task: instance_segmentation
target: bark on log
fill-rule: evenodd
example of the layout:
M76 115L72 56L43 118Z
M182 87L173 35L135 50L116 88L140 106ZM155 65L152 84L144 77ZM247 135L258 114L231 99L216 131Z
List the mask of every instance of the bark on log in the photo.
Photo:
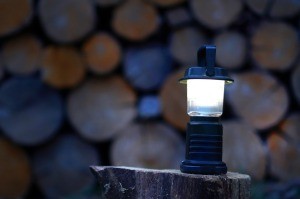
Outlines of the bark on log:
M38 68L41 56L41 44L34 36L30 35L24 35L22 36L21 36L6 42L3 46L2 49L2 55L3 63L8 72L18 75L27 75L32 73L36 71Z
M160 92L160 96L162 101L162 111L164 119L171 124L176 127L182 130L185 130L189 118L187 114L187 107L186 90L186 86L178 83L178 80L183 77L184 73L184 70L180 70L171 74L166 80Z
M123 129L122 134L113 141L111 152L111 158L113 165L120 166L129 166L150 168L161 169L172 169L178 168L181 162L184 158L185 146L183 141L179 135L170 127L162 123L153 123L149 123L141 124L134 124L127 127Z
M161 114L161 102L159 97L154 95L146 95L141 97L138 105L138 109L139 117L146 119L150 118L157 117Z
M40 188L47 198L65 198L77 196L86 189L88 189L94 185L94 181L88 170L88 165L95 164L99 164L99 156L96 149L87 143L84 142L74 135L67 134L59 137L53 142L43 147L34 154L33 163L33 169L37 184Z
M177 170L155 170L139 168L123 167L100 167L92 166L91 170L97 179L100 186L100 197L106 199L112 199L117 198L122 199L129 198L136 199L140 198L173 199L192 199L199 198L222 199L236 199L241 198L246 199L250 199L250 177L247 175L229 172L225 175L218 175L214 176L210 175L198 175L184 174Z
M298 104L300 104L300 63L298 63L294 70L293 70L291 79L291 83L294 94L296 97L298 101Z
M56 88L61 89L69 88L77 86L83 79L85 74L85 66L83 58L79 52L75 48L71 47L64 47L50 46L45 49L42 59L41 67L42 73L42 77L43 81L52 86Z
M151 5L141 0L128 0L114 11L113 15L112 24L114 31L124 38L134 41L140 41L145 39L155 32L159 26L159 17L157 12L155 8Z
M166 12L165 16L166 16L168 24L172 27L177 27L182 26L191 22L192 21L192 17L188 9L184 7L179 7Z
M190 2L189 0L191 10L194 14L195 18L201 23L205 25L210 28L214 29L223 28L227 26L233 22L237 17L241 11L243 7L242 1L238 0L216 0L212 1L202 0L191 0Z
M181 3L185 2L187 0L147 0L147 1L152 3L158 6L163 7L167 7L174 6Z
M272 76L266 73L255 71L251 71L234 75L235 83L229 86L228 89L227 95L229 102L233 109L236 114L242 118L247 122L257 129L265 129L271 127L275 125L281 120L288 108L289 104L288 94L286 90L280 82Z
M121 51L121 47L117 40L108 34L103 32L100 32L93 36L84 44L83 49L84 55L90 69L91 70L97 74L105 74L110 72L114 70L118 65L121 60L122 55Z
M165 47L158 45L151 46L147 46L142 48L134 48L128 49L125 55L124 66L124 70L125 76L133 86L141 90L153 90L159 88L171 70L172 66L172 60L170 55L168 51Z
M114 76L100 79L92 79L87 81L80 87L71 93L68 100L68 115L71 122L83 137L93 141L101 141L109 139L113 137L131 122L135 117L137 113L135 107L136 97L134 92L130 86L119 76Z
M1 15L0 20L0 37L5 36L20 29L26 25L31 21L33 9L32 0L4 0L0 2L0 11Z
M40 18L41 24L44 30L49 37L55 41L64 43L67 42L73 42L78 40L82 38L88 34L94 27L96 20L96 15L93 1L87 0L63 0L65 1L57 0L40 0L38 7L38 14Z
M31 179L31 171L29 163L29 159L25 153L22 149L14 145L8 141L0 137L0 177L1 175L0 182L0 198L6 199L15 198L23 198L29 188Z
M0 126L2 129L4 134L17 143L27 145L35 145L40 144L53 136L60 126L63 119L63 105L62 100L58 94L58 93L46 86L38 79L32 78L15 77L8 80L0 87Z
M216 62L221 66L232 69L237 68L242 66L245 60L247 53L247 43L245 37L241 34L237 32L231 31L227 31L220 34L215 38L214 42L217 47L216 58Z
M246 173L250 175L252 179L259 180L263 180L265 174L267 161L266 156L266 151L264 146L260 139L253 128L242 121L236 121L232 120L222 122L224 131L223 134L223 161L227 164L228 170L236 172Z
M299 51L299 41L296 30L291 26L287 24L279 22L264 22L257 28L251 40L251 44L252 46L251 51L253 59L257 63L262 67L273 70L281 70L279 71L287 70L296 59Z
M195 28L191 27L186 27L176 31L171 35L170 44L169 48L172 55L176 60L182 64L196 64L197 62L197 58L196 54L198 49L200 46L205 44L206 40L206 39L201 31Z

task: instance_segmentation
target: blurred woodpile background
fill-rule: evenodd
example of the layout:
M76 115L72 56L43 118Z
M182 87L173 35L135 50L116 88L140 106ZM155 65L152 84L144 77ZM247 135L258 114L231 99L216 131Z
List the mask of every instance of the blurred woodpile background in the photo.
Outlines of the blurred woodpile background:
M88 168L89 165L121 165L163 169L178 168L184 157L185 126L189 118L186 113L186 88L177 82L186 67L196 64L196 51L203 44L217 44L217 64L228 69L236 82L226 89L223 119L224 129L224 159L230 170L250 174L253 181L252 198L300 198L300 62L299 58L300 0L22 0L1 0L0 5L0 194L0 198L97 198L97 188Z

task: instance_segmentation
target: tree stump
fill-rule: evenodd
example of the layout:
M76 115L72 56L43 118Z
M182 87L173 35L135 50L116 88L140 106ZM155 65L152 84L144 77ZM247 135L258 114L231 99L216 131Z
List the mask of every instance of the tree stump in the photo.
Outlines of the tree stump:
M72 124L79 132L83 137L93 141L104 141L112 138L130 123L134 119L137 114L137 112L135 108L136 96L131 87L119 76L113 76L111 77L96 79L91 79L87 81L80 87L73 91L68 98L67 107L68 116Z
M8 141L0 137L0 177L1 175L0 182L0 198L23 198L29 188L31 179L31 172L29 160L26 153L20 148L14 145Z
M26 25L31 21L33 9L32 0L2 0L0 3L0 11L1 15L0 20L0 37L5 36L20 29Z
M214 29L223 28L227 26L233 22L237 17L241 11L243 7L242 5L242 1L238 0L216 0L212 1L202 0L191 0L190 2L189 0L190 6L190 7L196 19L201 23L210 28Z
M147 0L147 1L155 4L156 5L163 7L168 7L173 6L184 2L187 0Z
M147 3L142 0L129 0L119 6L113 13L112 26L115 32L116 32L121 36L127 39L134 41L140 41L145 39L155 32L159 26L159 17L157 12L155 8L151 5Z
M245 60L247 53L247 43L245 37L241 34L237 32L231 31L227 31L220 34L215 38L214 42L217 47L216 56L216 62L221 66L230 69L237 68L242 66Z
M49 37L55 41L64 43L67 42L73 42L78 40L82 38L93 29L96 21L96 15L93 1L87 0L63 0L65 1L57 0L40 0L38 7L38 14L40 18L41 24L44 30Z
M294 94L296 97L298 101L298 104L300 104L300 63L298 63L294 70L293 70L291 79L291 83Z
M225 175L202 175L184 174L177 170L156 170L139 168L123 167L100 167L92 166L91 170L97 179L98 183L100 186L100 197L104 199L112 199L117 198L121 199L130 198L134 199L145 198L184 199L206 198L217 199L236 199L241 198L246 199L250 199L250 177L247 175L229 172Z
M265 129L271 127L275 125L281 120L288 108L289 104L289 100L287 92L285 88L279 81L269 74L256 71L252 71L250 72L246 72L234 75L233 78L236 82L228 87L227 95L229 103L232 107L235 113L242 118L248 123L254 127L258 129Z
M285 23L277 22L265 22L260 25L256 30L251 40L251 44L252 46L251 51L253 59L257 63L262 67L267 69L283 71L288 69L297 57L299 50L299 41L296 30L291 26Z
M147 91L148 90L153 90L159 88L172 68L172 60L170 55L168 51L165 47L158 45L154 45L152 46L148 46L141 48L136 48L128 49L125 55L124 62L124 70L125 76L133 86L141 90Z
M74 87L78 85L83 79L85 74L85 66L83 58L79 52L73 47L66 47L49 46L45 50L42 60L42 77L43 81L52 86L59 89L64 89Z
M180 136L178 136L174 130L168 126L162 123L149 123L142 124L133 124L123 129L122 134L114 140L110 153L113 165L119 166L123 165L128 166L142 167L160 169L164 169L179 168L179 165L183 159L184 160L185 145L183 141Z
M180 128L178 129L185 130L186 128L187 123L189 120L189 118L187 114L187 105L186 90L186 86L184 85L179 84L178 80L183 77L184 73L184 70L180 70L171 74L166 80L162 88L161 89L160 94L162 105L162 112L164 119L175 127Z
M58 93L45 85L39 80L35 78L15 77L4 82L0 88L0 126L4 134L15 142L17 143L31 146L40 144L47 140L54 135L60 126L63 119L63 103L61 98Z
M77 196L86 189L88 189L94 185L94 181L89 174L88 165L95 164L99 164L99 156L96 148L81 140L73 135L68 134L59 137L53 142L43 147L34 154L33 161L33 169L37 183L37 184L45 195L46 198L65 198Z
M42 53L41 44L34 36L30 35L24 35L11 40L10 40L3 45L2 50L2 55L3 63L8 72L18 75L26 75L30 74L34 72L38 69L41 56Z
M265 174L267 161L265 148L263 144L253 128L241 121L233 121L226 121L222 122L224 131L223 134L223 161L227 164L228 170L238 172L243 172L249 174L253 179L258 180L263 180Z
M169 48L172 55L176 60L182 64L196 64L197 62L197 58L196 53L200 46L205 44L206 40L202 32L199 30L195 28L191 27L186 27L175 31L171 36Z

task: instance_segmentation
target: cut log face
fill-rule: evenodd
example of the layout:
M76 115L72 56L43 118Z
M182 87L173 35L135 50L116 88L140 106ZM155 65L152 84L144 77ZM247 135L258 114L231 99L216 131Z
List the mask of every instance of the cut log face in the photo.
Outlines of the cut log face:
M214 42L217 47L216 57L216 61L219 65L224 67L227 68L236 68L241 67L245 60L245 59L247 52L247 45L246 40L244 36L237 32L232 31L228 31L221 34L216 37Z
M236 114L245 120L254 127L258 129L265 129L275 125L281 120L287 110L289 103L288 95L286 89L273 77L271 75L252 71L238 74L232 77L236 82L228 87L228 96L229 102L233 109Z
M124 70L125 76L133 86L139 89L144 90L150 90L157 89L161 85L172 68L172 62L171 57L168 51L165 47L161 46L147 46L149 47L128 49L125 55L124 66Z
M270 3L270 0L245 0L245 2L249 7L251 10L258 14L263 15L267 12L267 8L269 3Z
M274 2L270 11L270 16L275 17L289 17L293 16L297 14L299 14L300 10L300 5L299 1L291 0L273 0Z
M280 125L280 133L282 133L285 138L292 144L296 145L296 146L300 147L300 114L299 112L295 112L288 116Z
M52 39L57 42L71 42L76 41L82 38L93 29L96 21L95 9L94 8L93 1L87 0L63 0L65 1L57 0L40 0L38 7L38 14L40 18L41 23L47 35Z
M161 102L159 97L154 95L148 95L141 97L141 98L139 102L138 107L139 116L146 119L148 118L155 117L159 116L161 113Z
M210 28L214 29L223 28L227 26L233 22L241 11L243 6L242 5L242 1L238 0L216 0L212 1L202 0L191 0L190 2L189 0L191 10L194 14L195 18L201 23L205 25Z
M293 92L294 90L294 95L295 95L298 101L298 104L300 104L300 62L295 68L292 73L291 81Z
M169 25L174 27L183 25L188 23L192 21L192 17L189 10L183 7L178 7L180 8L171 9L171 10L166 12L166 17Z
M169 48L172 55L176 60L182 64L196 64L197 62L197 58L196 53L198 49L200 46L205 44L206 40L202 32L199 30L195 28L191 27L187 27L178 30L173 33L171 37Z
M37 183L37 184L47 198L65 198L77 195L87 189L88 189L94 185L94 181L88 170L89 165L99 164L99 156L96 149L73 135L65 135L59 137L53 142L36 152L33 159L33 169Z
M0 2L0 11L1 15L0 20L0 37L3 36L7 35L18 30L29 23L32 17L32 1L30 0L4 0Z
M249 174L253 179L258 180L262 180L265 174L267 161L266 158L266 151L260 139L257 135L255 131L252 127L241 121L222 121L223 127L223 161L227 164L228 170L236 172L240 172Z
M161 90L160 95L162 102L162 111L164 119L174 126L182 130L185 130L189 118L187 114L187 108L186 89L186 85L183 85L179 84L178 80L183 77L184 73L184 70L180 70L176 72L171 74L167 79L164 84Z
M27 156L24 151L20 148L14 145L8 141L0 137L0 177L1 175L0 182L0 198L21 198L25 195L29 188L31 179L31 172L29 160Z
M40 80L33 78L20 78L12 78L6 81L0 88L0 126L2 129L4 134L15 142L20 144L29 145L37 145L47 140L52 136L53 136L60 126L63 119L63 105L62 100L58 93L44 85Z
M284 23L276 22L265 22L260 25L253 36L251 41L252 47L252 56L256 63L257 63L262 67L267 69L276 70L284 70L288 69L295 60L298 54L299 47L298 46L299 42L298 38L297 33L294 28Z
M120 45L115 38L106 33L102 32L97 34L93 36L84 44L83 49L84 55L87 61L89 68L94 72L98 74L103 74L108 73L115 69L119 63L121 59L122 55L121 54L121 49Z
M184 2L187 0L147 0L147 1L155 4L162 7L166 7L173 6Z
M112 138L132 121L138 113L135 108L136 96L132 88L119 76L112 76L112 77L100 79L92 79L87 81L80 87L71 93L68 100L68 115L71 122L83 137L93 141L103 141Z
M166 125L161 123L148 123L144 124L133 124L122 130L122 134L114 140L111 151L111 157L113 165L122 166L129 166L151 168L161 169L174 168L179 168L179 166L184 157L185 146L183 141L180 136L176 134L174 130Z
M137 41L144 40L152 34L158 29L159 25L159 17L157 12L155 8L151 5L141 0L129 0L124 3L120 5L114 12L112 23L113 29L121 36L125 38L130 40Z
M24 35L19 37L18 37L7 42L3 45L2 50L2 55L3 63L5 67L10 73L18 75L26 75L30 74L34 72L38 69L39 63L41 56L41 44L34 36L30 35Z
M270 169L272 174L277 177L281 180L288 180L300 177L300 150L299 146L296 146L290 143L278 135L277 134L273 134L268 138L268 142L267 140L270 156L270 163L271 169Z
M50 46L45 49L42 60L42 75L43 81L52 86L61 89L70 88L76 86L83 80L85 73L85 66L83 58L79 52L75 48L71 47L62 47Z

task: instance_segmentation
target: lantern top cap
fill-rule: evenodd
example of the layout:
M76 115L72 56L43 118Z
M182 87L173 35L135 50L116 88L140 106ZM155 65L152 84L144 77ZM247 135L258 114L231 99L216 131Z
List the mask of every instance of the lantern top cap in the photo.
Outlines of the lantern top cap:
M208 79L219 80L223 80L227 83L233 83L233 79L229 77L227 71L223 68L219 67L215 67L216 47L217 46L211 45L205 45L200 48L199 49L197 53L198 62L198 66L194 66L187 68L185 72L184 77L180 79L180 83L186 83L188 79Z

